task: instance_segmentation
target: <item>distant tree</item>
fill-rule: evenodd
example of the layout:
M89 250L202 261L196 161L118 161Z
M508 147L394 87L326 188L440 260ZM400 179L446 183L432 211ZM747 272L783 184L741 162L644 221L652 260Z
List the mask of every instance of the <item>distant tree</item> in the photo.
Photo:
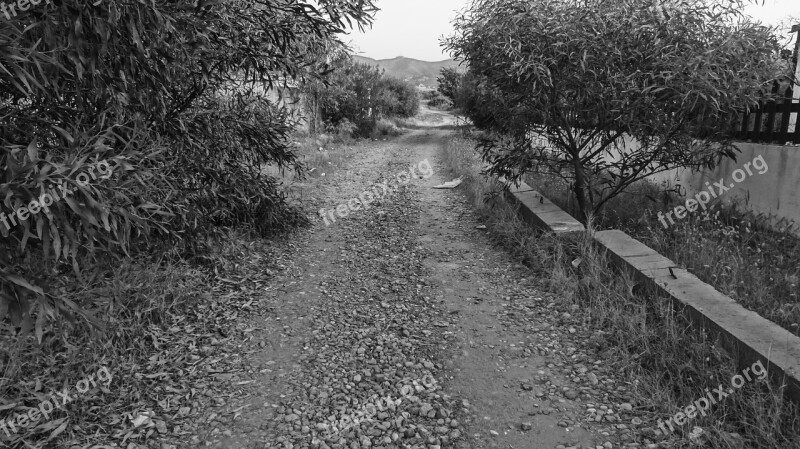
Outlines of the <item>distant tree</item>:
M466 61L476 79L477 99L485 119L479 124L490 133L478 145L484 159L490 163L489 172L515 180L528 172L555 174L569 180L586 222L625 187L650 175L677 167L711 167L725 157L734 157L736 151L727 133L734 113L762 101L777 71L779 46L771 30L740 14L744 0L476 0L469 11L456 21L456 34L445 42L455 57ZM544 138L548 145L535 144L534 135Z
M447 67L440 70L440 75L437 79L438 83L437 90L444 96L449 99L457 106L457 95L463 80L463 74L453 67Z
M427 101L428 106L440 108L444 109L448 109L452 108L453 104L451 100L443 95L437 90L430 90L423 95L423 99Z
M332 73L324 80L313 80L305 85L306 94L315 99L323 123L330 127L337 127L341 125L355 124L360 136L370 136L377 118L394 116L409 117L416 115L419 109L419 97L416 87L405 81L385 75L385 71L371 65L355 62L348 54L340 54L331 62Z
M502 119L502 117L496 116L491 109L486 105L498 104L502 104L502 98L496 88L492 87L487 78L474 73L470 70L463 76L456 92L455 105L461 112L464 115L469 118L474 125L480 129L491 129L495 119Z
M410 83L395 77L385 76L381 84L380 89L385 91L390 94L393 98L392 102L396 101L395 105L391 108L387 108L386 112L390 115L402 117L413 117L418 113L420 99L417 87Z

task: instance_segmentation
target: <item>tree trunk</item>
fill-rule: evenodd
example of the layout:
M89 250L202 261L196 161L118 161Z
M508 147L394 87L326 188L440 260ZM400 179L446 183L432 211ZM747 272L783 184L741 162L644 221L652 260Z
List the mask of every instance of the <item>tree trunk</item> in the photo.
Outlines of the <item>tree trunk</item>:
M592 205L589 201L586 193L588 188L589 188L587 179L576 148L572 155L575 174L575 178L574 191L581 213L580 221L585 225L589 225L588 221L591 214Z

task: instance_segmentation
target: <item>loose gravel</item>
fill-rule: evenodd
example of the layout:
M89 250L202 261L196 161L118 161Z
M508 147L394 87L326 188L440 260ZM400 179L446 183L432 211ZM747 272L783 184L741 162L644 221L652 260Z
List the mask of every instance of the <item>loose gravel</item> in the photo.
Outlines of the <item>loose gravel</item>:
M245 355L237 393L220 402L216 411L207 411L185 447L256 448L584 448L657 447L650 410L634 400L635 382L619 378L617 371L602 359L603 333L588 326L582 312L544 292L533 274L496 245L459 190L431 190L449 178L435 158L447 135L444 131L416 131L393 142L371 142L350 166L311 191L317 207L331 209L355 197L369 186L388 181L397 188L365 209L326 226L318 216L315 227L281 243L286 259L260 301L259 313L242 322L239 349ZM416 177L404 185L395 182L397 174L426 159L435 167L434 177Z

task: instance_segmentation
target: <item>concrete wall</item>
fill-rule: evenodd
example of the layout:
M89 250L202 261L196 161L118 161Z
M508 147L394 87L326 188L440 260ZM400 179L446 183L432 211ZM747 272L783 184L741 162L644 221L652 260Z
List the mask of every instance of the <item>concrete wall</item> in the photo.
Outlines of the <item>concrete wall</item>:
M687 195L692 197L700 191L708 189L707 182L712 185L723 178L726 187L731 188L720 197L724 201L738 200L740 204L748 206L750 210L772 217L772 223L780 226L795 222L795 232L800 234L800 177L800 146L787 146L747 143L738 143L737 147L742 151L737 156L737 161L725 160L715 169L711 171L705 170L698 172L687 170L678 170L654 176L652 180L658 182L666 182L672 185L678 184L684 187ZM733 175L736 170L740 169L744 170L747 163L751 163L750 172L741 182L735 182ZM752 160L762 157L767 169L763 175L753 168Z

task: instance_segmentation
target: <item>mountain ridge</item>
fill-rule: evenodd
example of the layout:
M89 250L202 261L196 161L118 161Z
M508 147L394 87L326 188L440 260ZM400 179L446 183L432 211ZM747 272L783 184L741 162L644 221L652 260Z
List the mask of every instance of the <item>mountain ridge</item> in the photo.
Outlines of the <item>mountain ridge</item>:
M415 61L428 64L434 64L443 63L451 61L455 59L449 58L437 61L428 61L402 56L398 56L393 58L389 58L377 59L365 56L359 55L353 55L353 57L365 60L369 60L377 62L390 61L402 59L406 59L408 60Z
M449 67L459 67L459 62L452 59L431 62L400 56L389 59L380 59L380 60L358 55L353 55L353 59L357 62L379 67L385 70L388 75L403 79L417 85L423 85L429 88L435 88L437 84L437 79L442 69Z

